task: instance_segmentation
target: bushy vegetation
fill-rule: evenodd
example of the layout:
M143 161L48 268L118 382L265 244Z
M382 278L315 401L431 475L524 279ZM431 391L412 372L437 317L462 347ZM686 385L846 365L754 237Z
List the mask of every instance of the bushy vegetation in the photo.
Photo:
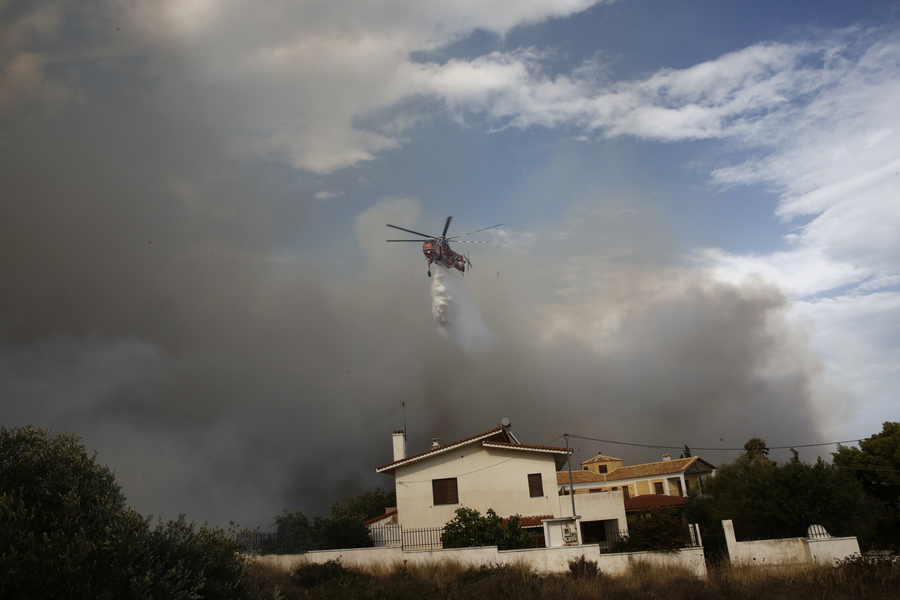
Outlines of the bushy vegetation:
M703 532L721 532L721 520L732 519L739 539L758 539L796 537L806 537L810 525L819 524L835 535L860 535L861 541L874 529L876 506L850 471L825 463L820 457L813 465L800 461L795 453L791 460L781 465L767 459L763 440L756 438L747 444L748 452L733 463L721 466L715 476L706 480L702 495L690 494L687 515L688 521L699 523Z
M449 560L420 565L400 564L374 567L369 570L350 569L335 561L321 565L300 564L289 570L257 564L254 568L257 596L262 599L327 598L334 600L364 598L395 599L419 599L495 600L500 597L527 600L567 598L577 600L630 600L634 598L686 600L843 600L860 597L875 600L894 599L900 580L900 564L887 558L853 558L834 567L824 565L807 567L768 569L754 566L744 567L724 566L710 570L708 578L699 578L684 569L651 566L638 561L623 575L602 574L594 562L581 557L569 563L569 572L543 575L523 566L497 565L464 567Z
M665 507L657 507L627 515L628 537L613 544L611 548L613 552L659 551L664 552L674 552L682 548L689 547L691 542L686 523L681 517L679 510Z
M838 468L849 472L862 486L865 491L877 504L874 517L877 523L874 533L871 537L872 545L879 548L898 550L900 545L900 422L884 422L882 431L860 442L859 448L838 445L836 452L832 453L834 465Z
M499 550L504 550L528 548L534 546L534 538L521 525L521 518L518 514L509 518L505 521L489 508L484 516L478 511L470 508L462 507L455 510L455 517L445 525L441 538L443 548L458 548L488 546L497 546Z
M276 536L274 541L263 549L263 553L272 554L297 554L315 550L370 547L372 543L365 522L383 514L386 508L397 504L394 490L387 492L376 488L360 495L347 498L342 502L333 503L328 517L317 517L311 521L301 510L285 510L282 515L275 517Z
M206 526L198 528L181 518L151 527L150 522L129 507L111 471L91 457L74 433L51 435L46 430L26 427L0 430L0 598L58 598L127 599L249 598L249 573L232 536L219 529Z

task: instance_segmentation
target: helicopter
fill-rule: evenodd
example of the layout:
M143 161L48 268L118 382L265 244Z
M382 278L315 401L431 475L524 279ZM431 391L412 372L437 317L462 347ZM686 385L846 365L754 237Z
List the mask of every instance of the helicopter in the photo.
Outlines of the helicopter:
M385 240L389 242L415 242L423 244L423 252L428 262L428 277L432 276L431 265L436 262L448 268L455 268L462 273L465 273L467 264L470 269L473 266L469 257L454 251L450 248L449 242L483 243L483 240L460 240L459 238L497 227L503 224L498 224L475 231L448 238L447 232L453 217L448 215L441 236L436 236L425 234L391 224L386 226L426 238L425 240L411 239L397 239Z

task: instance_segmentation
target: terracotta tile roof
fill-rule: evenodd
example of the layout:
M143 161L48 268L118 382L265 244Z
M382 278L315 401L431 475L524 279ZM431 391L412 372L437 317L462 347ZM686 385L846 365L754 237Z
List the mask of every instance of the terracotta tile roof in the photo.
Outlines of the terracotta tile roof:
M649 508L668 507L683 507L687 505L687 497L659 495L641 495L624 500L624 506L626 511L644 510Z
M540 516L524 516L520 517L522 527L532 527L541 526L544 520L553 518L553 515L542 515Z
M585 461L581 462L582 465L592 464L594 463L616 461L620 461L623 459L608 456L600 454L592 458Z
M676 459L636 465L619 467L610 473L604 474L599 474L584 470L580 471L573 471L573 483L611 482L626 479L668 475L690 471L711 472L716 468L702 458L696 457L681 459ZM560 485L569 483L568 471L558 471L557 480Z
M683 459L675 459L644 464L620 467L607 475L607 481L679 473L686 470L699 461L707 465L709 464L698 457L692 457Z
M369 520L364 522L364 525L368 526L377 522L388 518L398 513L398 510L395 508L378 517Z

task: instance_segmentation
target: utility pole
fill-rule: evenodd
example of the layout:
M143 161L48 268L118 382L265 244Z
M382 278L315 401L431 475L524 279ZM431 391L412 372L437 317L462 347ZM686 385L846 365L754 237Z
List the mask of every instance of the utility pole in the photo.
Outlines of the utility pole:
M571 451L569 447L568 433L565 433L564 436L566 444L568 469L570 486L570 492L572 508L573 517L577 516L576 513L574 495L573 479L571 465Z

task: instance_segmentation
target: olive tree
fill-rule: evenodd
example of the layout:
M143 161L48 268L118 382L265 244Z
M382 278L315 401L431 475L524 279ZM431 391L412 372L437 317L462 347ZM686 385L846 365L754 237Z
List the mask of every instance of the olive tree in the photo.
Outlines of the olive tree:
M183 518L150 528L149 521L130 508L111 471L88 452L74 433L51 435L48 431L28 426L8 429L0 426L0 597L5 599L26 598L112 598L119 599L244 598L249 596L246 564L236 553L237 542L220 529L204 526L197 529Z

